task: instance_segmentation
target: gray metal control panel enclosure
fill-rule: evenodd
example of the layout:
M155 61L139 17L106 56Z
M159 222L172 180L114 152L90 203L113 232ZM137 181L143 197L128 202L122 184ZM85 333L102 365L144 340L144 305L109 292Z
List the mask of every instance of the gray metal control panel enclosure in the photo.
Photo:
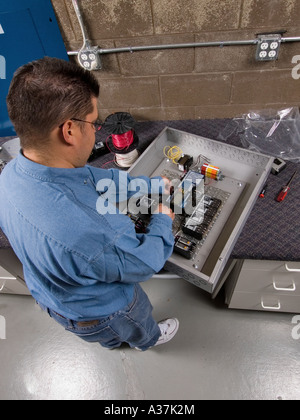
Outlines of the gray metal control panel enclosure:
M183 153L193 156L195 163L200 154L208 158L211 164L220 168L225 178L220 181L207 178L205 185L205 193L211 196L215 196L222 200L222 206L217 217L204 241L196 241L197 245L193 258L189 260L178 254L174 253L167 262L165 266L166 270L176 274L200 288L212 294L220 287L220 283L234 246L259 195L271 171L274 158L224 143L174 129L166 127L128 171L131 176L145 175L150 177L164 175L170 178L179 178L183 175L178 166L164 156L164 147L169 146L179 146ZM178 225L172 229L175 236L177 232Z

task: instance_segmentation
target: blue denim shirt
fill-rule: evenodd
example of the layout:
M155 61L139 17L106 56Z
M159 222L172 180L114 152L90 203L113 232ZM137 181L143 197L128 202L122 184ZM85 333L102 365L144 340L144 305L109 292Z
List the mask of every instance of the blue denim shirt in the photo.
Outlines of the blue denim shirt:
M89 166L73 169L47 167L28 160L20 153L18 157L9 163L0 176L0 226L8 238L13 249L23 265L26 283L33 297L40 303L64 316L74 320L89 320L116 312L129 304L133 300L134 284L145 281L162 268L173 251L174 240L172 232L172 221L168 216L161 214L153 215L146 234L136 234L134 225L128 216L115 211L109 211L105 214L100 214L97 210L97 203L105 197L110 183L115 182L116 190L116 201L122 200L132 178L125 171L100 169ZM150 178L142 177L149 187L151 182ZM106 184L106 188L101 189L101 185Z

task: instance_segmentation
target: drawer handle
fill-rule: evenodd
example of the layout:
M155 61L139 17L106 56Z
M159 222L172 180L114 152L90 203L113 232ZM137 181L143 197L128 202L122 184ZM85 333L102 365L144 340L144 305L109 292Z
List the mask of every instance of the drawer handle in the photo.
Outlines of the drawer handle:
M276 291L281 291L292 292L296 291L296 286L294 282L293 283L292 287L284 288L277 287L275 281L273 281L273 286Z
M292 269L288 267L288 264L285 264L285 267L287 271L292 272L300 272L300 269Z
M5 279L1 287L0 288L0 293L1 293L5 286L6 282L6 281Z
M279 305L273 306L268 306L264 305L263 299L262 301L261 299L261 304L264 310L265 309L275 310L279 310L281 309L281 305L279 301L278 304Z

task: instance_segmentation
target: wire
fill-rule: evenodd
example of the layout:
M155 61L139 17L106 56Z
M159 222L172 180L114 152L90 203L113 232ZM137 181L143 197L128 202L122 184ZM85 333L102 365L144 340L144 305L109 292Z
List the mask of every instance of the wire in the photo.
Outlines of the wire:
M115 154L113 162L118 166L122 168L128 168L136 161L139 156L137 149L132 150L126 154L126 151L130 149L130 147L134 142L134 132L135 131L131 130L127 132L122 134L112 134L106 138L106 143L107 147L111 153ZM116 153L111 150L108 143L110 138L112 139L112 144L114 149L124 153Z
M134 150L130 152L127 154L115 154L115 164L123 168L128 168L136 161L139 156L137 149L134 149Z
M131 130L126 133L120 135L114 134L111 135L113 144L114 148L121 151L130 147L134 141L133 130Z
M197 157L197 160L195 164L189 169L193 169L192 170L194 169L202 166L201 161L202 160L204 162L211 163L211 160L205 156L201 154Z
M182 157L183 153L183 151L177 146L165 146L163 150L164 155L175 164L177 164L179 159Z

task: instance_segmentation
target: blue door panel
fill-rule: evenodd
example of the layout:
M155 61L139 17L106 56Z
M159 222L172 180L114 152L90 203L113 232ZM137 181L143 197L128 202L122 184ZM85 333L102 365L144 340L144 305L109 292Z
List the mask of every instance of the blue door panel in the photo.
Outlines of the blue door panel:
M16 135L7 113L6 102L6 98L11 80L16 69L26 63L47 56L51 56L61 58L68 60L68 56L60 33L52 5L50 0L10 0L9 2L0 0L0 108L0 137Z

